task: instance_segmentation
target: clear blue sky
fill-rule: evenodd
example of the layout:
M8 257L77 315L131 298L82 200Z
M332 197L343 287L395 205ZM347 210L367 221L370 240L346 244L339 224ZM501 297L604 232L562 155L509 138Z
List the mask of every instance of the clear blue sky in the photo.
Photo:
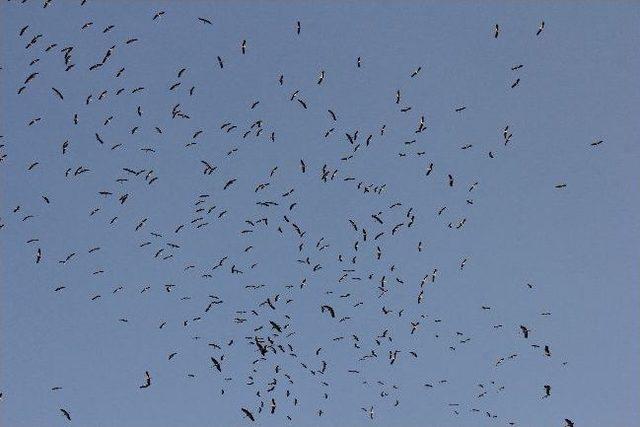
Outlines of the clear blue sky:
M186 2L52 1L2 2L0 217L1 330L0 425L9 427L80 426L238 426L251 424L239 408L251 410L260 426L481 426L485 425L562 426L566 417L579 426L634 426L639 416L639 202L640 6L633 2L370 2ZM258 362L254 336L269 337L284 348ZM421 279L438 268L436 282L425 285L423 303L417 302ZM259 119L263 132L242 136ZM152 374L152 386L140 390L146 370ZM279 294L275 311L260 303ZM324 303L336 309L336 319L319 310ZM212 294L224 301L205 313ZM321 181L323 166L335 173L333 180ZM218 168L205 176L202 159ZM289 98L297 89L307 108ZM278 403L275 415L268 414L271 397ZM72 45L67 72L63 49ZM171 117L174 105L189 118ZM219 128L227 121L238 127L229 132ZM528 340L521 336L520 324L531 330ZM213 368L210 356L221 362L222 373ZM428 129L416 134L421 115ZM375 407L373 421L361 408ZM279 335L268 321L287 328ZM258 206L259 201L276 201L278 206ZM543 399L545 385L552 385L551 396ZM122 169L146 170L136 177ZM503 128L513 135L505 147ZM90 71L115 46L102 66ZM374 349L379 357L359 360ZM386 294L377 289L384 275ZM388 354L400 351L392 366ZM379 212L384 225L370 217ZM358 130L354 145L346 140ZM411 321L421 324L411 335Z

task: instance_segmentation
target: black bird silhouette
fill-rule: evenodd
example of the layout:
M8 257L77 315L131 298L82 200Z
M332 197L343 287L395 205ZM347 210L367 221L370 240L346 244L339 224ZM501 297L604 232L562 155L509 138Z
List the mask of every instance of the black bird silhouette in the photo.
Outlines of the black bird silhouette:
M64 100L64 96L63 95L59 90L54 87L52 87L52 89L61 100Z
M60 410L64 417L69 421L71 421L71 417L69 412L67 410L60 408Z
M210 357L211 360L215 368L220 372L221 372L221 366L218 360L213 357Z
M225 190L230 186L238 180L236 179L232 179L228 181L224 186L223 190Z
M244 415L252 421L252 422L255 421L254 415L248 410L244 408L241 408L242 411Z
M138 387L142 389L147 388L151 385L151 377L149 372L147 371L145 371L145 383L143 384Z
M321 312L323 312L328 311L332 318L335 318L335 312L333 308L331 306L327 305L322 305L321 308Z

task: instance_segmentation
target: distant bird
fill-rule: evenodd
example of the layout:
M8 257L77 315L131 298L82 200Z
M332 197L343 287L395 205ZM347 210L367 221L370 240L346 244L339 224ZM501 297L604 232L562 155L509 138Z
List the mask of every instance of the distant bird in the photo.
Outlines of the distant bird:
M198 20L203 23L205 24L212 25L212 21L206 18L200 17L198 17Z
M525 339L529 337L530 330L525 326L524 325L520 325L520 328Z
M52 89L58 97L62 100L64 100L64 96L63 95L59 90L54 87L52 87Z
M327 305L322 305L321 308L321 312L323 312L328 311L328 312L332 318L335 318L335 312L333 308L331 306Z
M142 389L147 388L151 385L151 377L148 371L145 371L145 383L142 385L138 387Z
M244 415L252 421L252 422L255 421L254 415L248 410L244 408L241 408L242 411Z
M64 417L69 421L71 421L71 418L70 413L66 410L61 408L60 410Z
M494 31L494 38L496 38L497 39L499 35L500 31L499 26L498 24L495 24Z
M214 367L220 372L221 372L221 366L219 361L213 357L210 357L210 358L212 362Z
M223 190L225 190L229 187L238 180L236 179L232 179L228 181L227 181L225 185L224 186Z
M538 29L536 33L536 36L539 36L543 30L545 25L545 23L546 22L542 21L541 22Z

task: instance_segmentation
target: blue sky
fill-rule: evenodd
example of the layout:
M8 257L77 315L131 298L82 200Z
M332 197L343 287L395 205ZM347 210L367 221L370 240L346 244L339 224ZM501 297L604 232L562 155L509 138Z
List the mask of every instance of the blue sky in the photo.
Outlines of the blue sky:
M483 425L562 426L566 417L579 426L632 426L639 415L638 275L638 136L639 6L632 2L449 2L348 3L232 2L50 2L30 2L2 2L2 86L0 228L1 320L0 424L10 426L231 426L252 424L239 409L250 408L261 426L479 426ZM261 361L252 340L256 335L284 346ZM424 287L424 302L416 303L422 278L437 268L437 279ZM325 303L336 309L335 320L319 309ZM279 294L275 311L260 303ZM152 386L141 390L145 370L151 372ZM61 48L72 46L69 72ZM269 321L288 327L275 337ZM223 302L205 313L213 294ZM88 70L116 46L102 67ZM217 167L205 176L202 159ZM221 361L222 373L212 368L211 356ZM274 415L268 413L272 396L279 403ZM528 340L521 336L520 324L532 330ZM552 397L543 399L545 384L552 385ZM387 353L398 350L398 358L391 366ZM336 174L323 183L323 167ZM416 134L421 115L428 129ZM381 298L378 287L384 275L386 292ZM230 122L238 127L228 133L220 127ZM505 146L503 128L514 135ZM190 118L171 117L176 108ZM373 349L379 357L360 360ZM360 409L374 407L374 419ZM345 135L359 133L353 145ZM421 324L411 335L411 321ZM71 413L69 423L58 409ZM89 172L73 175L81 165Z

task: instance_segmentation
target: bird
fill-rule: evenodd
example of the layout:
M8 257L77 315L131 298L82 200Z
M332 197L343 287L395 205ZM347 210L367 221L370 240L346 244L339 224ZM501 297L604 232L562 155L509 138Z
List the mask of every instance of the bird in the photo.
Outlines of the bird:
M536 33L536 36L539 36L543 30L545 25L545 23L546 22L542 21L541 22L538 29Z
M500 31L499 25L497 24L495 24L494 31L494 38L496 38L497 39L499 35Z
M71 421L71 418L70 414L66 409L60 408L60 411L63 415L68 421Z
M245 416L251 420L253 423L255 420L254 415L248 410L244 408L241 408L241 410Z
M138 387L142 389L147 388L151 385L151 377L149 372L147 371L145 371L145 380L144 384Z
M322 305L321 308L321 312L323 312L327 311L333 319L334 317L335 319L335 312L333 308L331 306L327 305Z
M212 25L212 21L209 19L201 17L196 18L201 22L205 24Z
M221 372L221 367L220 363L216 358L212 357L210 357L210 358L212 362L214 367L220 372Z
M234 178L226 182L223 188L223 190L226 190L228 188L238 180Z
M64 96L63 95L59 90L54 87L52 87L52 89L57 96L62 100L64 100Z

